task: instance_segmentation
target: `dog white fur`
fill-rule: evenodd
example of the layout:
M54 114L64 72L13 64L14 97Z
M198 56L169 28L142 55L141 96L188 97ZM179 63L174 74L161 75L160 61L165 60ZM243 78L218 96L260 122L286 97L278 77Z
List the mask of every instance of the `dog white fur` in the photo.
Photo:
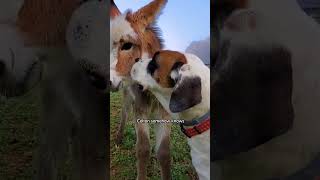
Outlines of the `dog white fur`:
M171 71L170 75L172 79L179 79L174 88L165 88L158 84L156 80L147 72L147 67L151 60L152 59L143 59L135 63L131 71L131 76L134 80L138 82L146 89L152 92L157 98L165 109L170 113L173 118L177 118L182 119L186 121L194 119L202 116L207 113L210 109L210 71L208 67L196 56L192 54L184 54L187 60L186 64L182 65L180 69ZM191 78L196 77L200 77L201 81L201 102L192 107L181 112L175 113L169 107L171 96L176 87L180 85L187 77ZM210 180L210 130L208 130L203 133L192 137L193 138L188 138L188 143L191 149L192 162L196 170L200 180Z

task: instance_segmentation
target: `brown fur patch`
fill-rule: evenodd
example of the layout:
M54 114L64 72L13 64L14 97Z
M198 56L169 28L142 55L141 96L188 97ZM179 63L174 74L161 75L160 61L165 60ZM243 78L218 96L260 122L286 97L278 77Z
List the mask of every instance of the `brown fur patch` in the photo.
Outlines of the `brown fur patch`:
M166 87L170 87L170 84L169 79L172 68L173 67L175 63L180 62L184 64L187 63L186 57L181 53L180 52L165 50L163 50L157 55L155 60L159 68L156 70L153 77L161 86Z
M150 147L150 143L149 138L143 125L142 125L138 123L136 126L137 132L136 154L138 161L137 160L138 174L138 178L136 179L142 180L146 180L147 174L147 163L150 157L150 151L151 153Z
M134 63L135 63L135 59L140 58L141 56L141 46L142 42L138 38L137 40L130 37L128 37L127 40L121 39L118 45L118 52L117 57L118 61L116 65L116 71L122 76L129 76L131 69ZM121 47L126 43L132 43L132 48L129 50L121 50Z
M149 26L145 28L141 27L137 20L134 18L136 17L131 14L128 14L126 19L127 19L128 22L130 22L131 26L135 32L138 36L138 39L142 42L141 47L141 51L144 52L145 52L152 56L152 55L163 47L162 42L162 41L160 38L159 32L157 28L153 26Z
M163 179L171 179L171 171L170 173L171 168L171 164L170 149L170 139L169 134L163 138L158 150L157 155L157 157L160 163L161 169L161 177L163 177Z
M167 2L167 0L153 0L153 1L137 11L133 16L133 22L138 25L142 27L140 28L145 28L149 26L156 20L158 15L160 14L162 9L165 5Z
M35 45L54 46L65 45L65 34L66 28L71 17L72 13L80 4L80 0L25 0L22 7L18 13L17 24L22 32L26 33L27 39L28 44Z

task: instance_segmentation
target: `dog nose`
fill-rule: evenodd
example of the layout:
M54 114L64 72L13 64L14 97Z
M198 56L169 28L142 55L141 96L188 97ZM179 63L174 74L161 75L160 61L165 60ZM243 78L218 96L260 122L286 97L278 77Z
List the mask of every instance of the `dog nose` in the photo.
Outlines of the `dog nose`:
M6 66L2 60L0 58L0 75L1 77L4 73L6 69Z

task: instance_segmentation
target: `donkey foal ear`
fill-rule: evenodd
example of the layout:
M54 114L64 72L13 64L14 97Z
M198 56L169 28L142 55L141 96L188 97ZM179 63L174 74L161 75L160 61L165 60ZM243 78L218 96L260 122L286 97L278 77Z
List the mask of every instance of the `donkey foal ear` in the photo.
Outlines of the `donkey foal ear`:
M160 14L162 9L163 9L167 2L167 0L155 0L140 9L136 12L134 13L134 17L137 19L139 19L139 23L140 23L145 27L146 27L155 22L155 21Z
M114 2L114 0L110 0L110 15L111 19L113 19L121 14L120 10L118 8Z
M202 101L201 88L201 81L200 77L196 76L197 77L179 77L181 78L178 82L172 93L170 101L169 106L171 112L176 113L181 112L198 104Z

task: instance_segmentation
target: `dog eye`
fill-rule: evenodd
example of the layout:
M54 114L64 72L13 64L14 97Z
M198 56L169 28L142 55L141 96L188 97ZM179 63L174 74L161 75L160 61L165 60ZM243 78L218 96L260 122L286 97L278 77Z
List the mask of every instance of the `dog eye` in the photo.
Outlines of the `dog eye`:
M123 46L121 48L121 50L130 50L132 48L133 44L131 43L127 43L123 44Z

